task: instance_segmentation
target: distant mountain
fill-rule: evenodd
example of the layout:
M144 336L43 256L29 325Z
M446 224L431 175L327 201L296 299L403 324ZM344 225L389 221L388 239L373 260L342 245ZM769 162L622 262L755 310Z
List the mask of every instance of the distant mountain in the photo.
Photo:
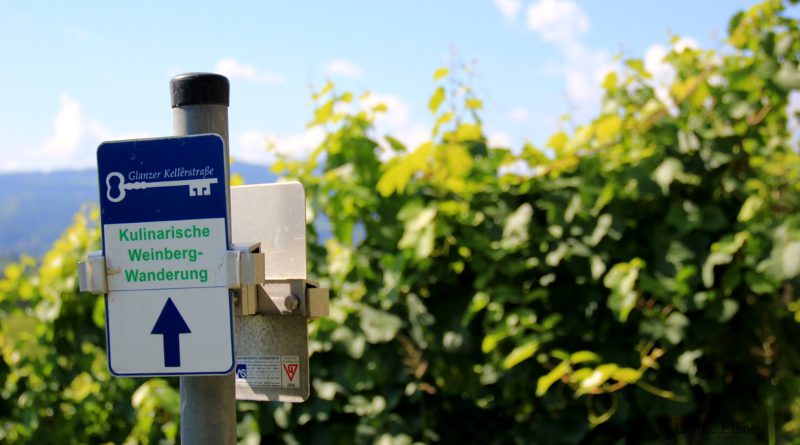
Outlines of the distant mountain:
M81 209L82 205L99 202L99 191L96 170L81 170L77 171L58 171L47 173L20 173L0 174L0 263L16 258L23 253L37 257L47 251L53 242L71 222L74 214ZM277 177L265 166L234 162L231 166L231 172L240 174L248 184L276 182Z

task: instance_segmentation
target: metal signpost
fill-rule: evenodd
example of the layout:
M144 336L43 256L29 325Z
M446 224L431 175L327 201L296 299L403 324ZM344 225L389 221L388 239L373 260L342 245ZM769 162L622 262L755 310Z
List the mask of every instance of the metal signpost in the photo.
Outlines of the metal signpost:
M106 294L107 344L110 371L117 376L180 375L181 437L183 443L233 445L236 441L236 400L303 402L309 397L308 319L328 314L328 291L306 281L305 192L300 183L262 184L230 188L227 145L229 86L227 78L216 74L194 73L177 76L170 83L175 137L102 143L98 150L103 249L79 264L80 290Z
M184 444L210 444L233 445L236 441L235 428L236 422L235 395L232 374L220 377L181 377L180 382L181 414L181 439ZM223 139L225 149L224 178L226 199L229 203L228 132L228 112L230 89L228 79L220 75L206 74L186 74L174 77L170 83L171 104L173 112L173 126L175 135L188 135L202 133L216 133Z

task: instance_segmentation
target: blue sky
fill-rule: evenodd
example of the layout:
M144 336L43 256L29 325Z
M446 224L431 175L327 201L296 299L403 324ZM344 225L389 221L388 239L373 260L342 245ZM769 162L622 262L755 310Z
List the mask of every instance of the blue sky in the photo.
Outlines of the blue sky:
M311 115L310 89L333 79L339 89L361 93L368 90L391 110L380 122L380 128L414 145L426 137L432 119L427 109L433 71L455 59L475 63L472 84L485 105L484 122L493 142L518 147L524 140L542 144L558 127L559 117L570 110L582 120L597 110L601 74L614 67L614 55L643 58L667 80L670 74L657 61L667 48L670 34L684 36L684 44L720 48L732 13L755 2L735 0L679 1L573 0L408 0L401 2L360 1L296 2L197 1L79 2L3 2L0 6L0 57L7 62L0 72L3 105L0 109L0 172L93 167L98 142L111 139L168 136L172 133L168 83L175 74L191 71L217 71L231 79L230 144L234 158L265 164L272 160L263 147L270 141L281 151L303 155L321 136L304 128Z

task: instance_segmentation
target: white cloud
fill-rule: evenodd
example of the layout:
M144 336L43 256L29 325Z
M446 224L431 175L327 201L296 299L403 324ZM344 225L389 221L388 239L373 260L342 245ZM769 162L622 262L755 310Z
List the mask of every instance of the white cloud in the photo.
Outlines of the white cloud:
M241 63L231 57L219 60L215 68L215 72L223 75L232 80L237 79L269 84L279 84L283 82L283 77L277 74L260 70L253 66Z
M361 106L368 109L380 104L386 105L387 111L379 114L375 122L377 126L382 127L388 130L397 130L407 127L410 123L411 119L410 106L404 99L397 95L376 93L371 93L361 99Z
M644 56L645 69L654 76L654 80L661 82L671 83L675 75L675 69L663 59L670 53L670 48L660 44L654 44L646 49ZM679 38L673 45L673 49L678 53L681 53L687 49L697 49L700 45L691 37Z
M487 144L491 147L511 147L511 137L507 133L503 132L493 132L488 135Z
M17 158L18 163L17 167L24 170L45 170L87 168L95 166L96 162L96 148L104 140L112 139L112 133L101 123L86 118L79 100L63 93L59 99L59 109L54 119L51 135L39 146L26 151ZM3 165L0 169L5 169Z
M307 158L311 153L323 140L325 135L324 130L318 127L314 127L300 133L280 135L255 129L245 131L236 139L237 143L232 145L232 156L237 160L257 164L269 164L275 161L274 152L300 159Z
M656 97L665 105L670 113L676 114L678 111L670 95L670 87L674 80L676 75L674 67L663 59L670 53L670 48L660 44L653 44L646 49L644 56L644 65L646 70L651 74L652 78L649 82L655 92ZM695 49L699 47L698 43L690 37L677 40L673 45L674 50L679 53L683 52L687 49ZM723 81L717 77L712 81Z
M568 97L578 106L578 111L584 111L588 107L598 103L602 96L602 90L600 86L606 74L614 70L616 65L608 53L603 50L593 50L579 44L568 46L565 53L566 63L564 70L564 74L566 81L566 89Z
M271 140L267 134L259 130L251 129L244 132L236 138L236 143L231 144L231 155L234 160L251 163L262 164L273 159L268 153L267 148L271 144Z
M382 131L379 129L376 136L379 149L378 157L382 162L386 162L390 159L398 155L391 146L385 136L390 136L401 142L409 152L415 149L425 142L431 140L431 131L429 127L419 123L413 123L408 126L400 130L392 131Z
M580 34L589 30L590 26L589 20L577 4L570 0L541 0L530 5L527 10L527 23L529 29L539 34L543 40L558 43L567 43L574 42Z
M17 171L50 171L62 169L75 169L92 168L96 166L96 150L99 144L109 140L133 139L153 137L145 133L115 134L100 122L86 117L79 101L68 94L62 94L59 99L59 107L54 118L51 133L41 144L23 150L12 157L8 156L0 162L0 171L6 172Z
M529 113L527 109L523 107L516 107L508 111L508 118L515 122L523 122L527 120L529 116Z
M431 128L420 123L413 123L403 130L402 132L398 133L396 137L409 147L410 149L414 149L423 143L431 139Z
M549 61L545 63L545 73L563 77L567 96L575 108L575 113L580 118L595 110L602 96L600 85L606 74L616 68L616 64L605 50L592 49L580 41L581 35L590 29L590 21L578 4L571 0L540 0L527 7L527 18L528 28L537 33L544 41L554 43L559 50L563 59L561 62Z
M394 154L384 136L390 135L405 144L408 149L412 150L431 137L430 127L412 119L411 108L406 100L399 96L391 94L371 93L358 102L336 109L335 112L355 112L357 108L369 109L383 103L388 111L377 114L375 121L375 132L371 136L376 138L381 149L378 157L384 160L391 158ZM232 155L234 159L249 163L266 164L274 162L276 152L298 159L307 158L316 147L324 140L325 132L321 127L313 127L300 133L288 134L278 134L257 129L247 130L232 140Z
M343 59L337 59L330 62L325 69L326 74L330 76L336 76L354 79L359 79L363 77L363 70L353 63Z
M669 93L669 86L675 78L675 69L668 63L663 60L669 52L668 48L660 44L653 44L645 50L644 59L644 64L646 71L652 75L651 85L654 89L656 97L664 104L670 107L675 107Z
M64 157L73 155L78 148L79 143L83 136L86 130L81 108L79 102L73 98L67 95L60 96L60 107L53 124L53 133L38 151L42 154L49 157Z
M546 61L542 67L542 71L545 75L552 76L558 76L562 75L564 68L563 64L557 61L551 59Z
M495 4L506 19L510 21L514 20L520 11L522 7L522 0L494 0Z
M431 138L431 128L413 119L408 102L401 97L393 94L371 93L360 100L361 108L369 109L379 104L385 104L388 111L378 114L375 120L375 128L381 150L380 157L384 161L394 156L395 154L388 143L382 136L389 135L395 138L404 144L408 150L412 150Z
M540 166L532 167L525 161L521 160L517 160L510 164L502 165L498 170L497 176L503 176L507 174L511 174L517 176L529 178L537 176L543 173L544 167Z
M690 37L680 37L674 44L675 51L678 53L681 53L687 49L695 50L699 48L699 43L694 39Z
M168 66L164 71L165 75L170 78L174 77L184 72L182 69L176 66Z

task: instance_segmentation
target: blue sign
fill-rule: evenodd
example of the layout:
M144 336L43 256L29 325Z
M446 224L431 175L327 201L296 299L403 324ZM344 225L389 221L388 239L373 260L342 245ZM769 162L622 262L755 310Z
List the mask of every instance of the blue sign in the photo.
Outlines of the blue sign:
M155 139L106 142L99 146L97 153L101 209L101 220L103 224L227 217L228 213L227 207L224 146L220 136L208 134L195 136Z
M225 256L229 245L227 159L223 141L219 135L209 135L108 142L101 144L97 151L103 240L109 291L106 298L107 336L109 367L113 374L122 376L229 374L234 368L233 335L233 314L227 280Z

